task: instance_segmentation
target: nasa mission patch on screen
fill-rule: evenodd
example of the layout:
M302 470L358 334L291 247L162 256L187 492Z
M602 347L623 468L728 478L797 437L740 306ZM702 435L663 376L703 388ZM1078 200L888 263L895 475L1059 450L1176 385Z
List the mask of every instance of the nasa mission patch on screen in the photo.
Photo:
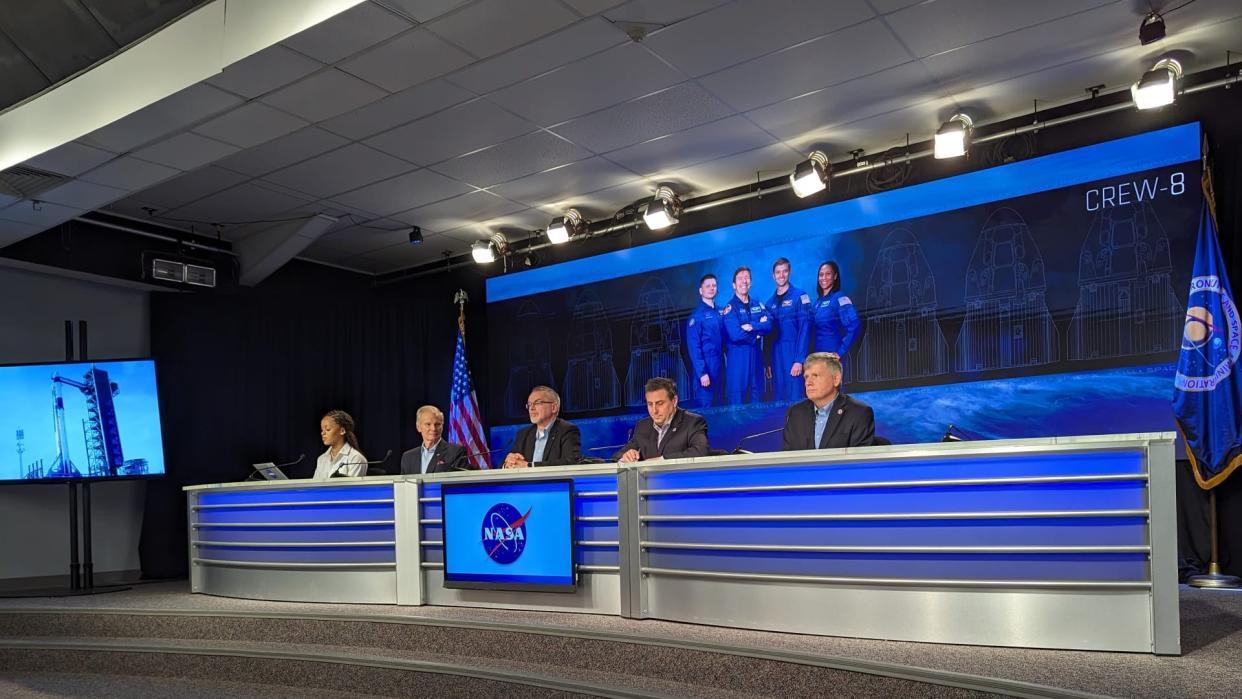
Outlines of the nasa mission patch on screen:
M571 480L525 480L464 484L444 484L442 488L444 528L444 587L456 588L564 592L574 591L576 582L574 564L575 554L573 489Z

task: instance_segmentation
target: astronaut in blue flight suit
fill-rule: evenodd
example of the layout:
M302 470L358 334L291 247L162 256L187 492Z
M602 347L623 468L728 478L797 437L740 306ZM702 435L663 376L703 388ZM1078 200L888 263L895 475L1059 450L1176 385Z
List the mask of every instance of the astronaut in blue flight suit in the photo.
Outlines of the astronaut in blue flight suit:
M696 389L694 394L702 405L720 405L724 400L724 365L723 346L724 322L720 311L715 305L719 282L714 274L706 274L701 278L699 288L700 302L690 315L687 328L688 347Z
M734 296L722 311L727 339L726 348L726 394L730 404L742 404L761 397L763 384L763 359L762 340L772 329L772 318L769 310L762 301L750 298L751 272L748 267L738 267L733 276Z
M773 319L773 331L768 340L771 355L767 373L773 379L774 399L780 401L798 401L806 397L802 376L802 362L808 353L811 328L811 297L789 283L791 264L787 258L781 257L773 264L772 277L777 287L767 303Z
M850 298L841 291L841 276L836 261L825 261L819 266L817 274L817 299L812 303L811 313L814 337L813 351L837 353L844 367L847 360L847 353L857 339L862 327L862 322Z

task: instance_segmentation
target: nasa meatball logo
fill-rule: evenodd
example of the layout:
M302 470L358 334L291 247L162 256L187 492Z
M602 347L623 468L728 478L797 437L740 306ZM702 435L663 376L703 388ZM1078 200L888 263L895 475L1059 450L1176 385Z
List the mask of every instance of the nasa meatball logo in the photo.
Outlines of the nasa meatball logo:
M500 564L510 564L517 560L525 549L527 539L525 522L530 516L533 507L522 514L513 505L506 503L498 503L488 510L483 519L481 530L481 542L488 557Z
M1181 365L1174 382L1177 390L1193 392L1213 391L1220 382L1229 377L1242 352L1242 323L1232 299L1226 294L1218 277L1209 275L1192 278L1190 298L1185 316L1181 346L1183 352Z

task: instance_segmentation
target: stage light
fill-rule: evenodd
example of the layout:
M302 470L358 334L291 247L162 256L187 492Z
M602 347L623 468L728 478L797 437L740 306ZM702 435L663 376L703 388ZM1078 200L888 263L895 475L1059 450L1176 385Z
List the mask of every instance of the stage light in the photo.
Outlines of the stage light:
M423 244L424 240L420 226L413 226L409 232L409 243L412 245L418 245Z
M942 125L935 135L934 148L934 158L939 159L963 156L969 149L973 121L969 115L963 113L959 113L954 115Z
M810 153L808 159L798 164L790 176L790 180L794 193L801 199L829 188L831 166L825 153L817 150Z
M670 186L661 184L658 188L653 198L647 205L643 214L644 221L650 230L662 230L678 223L682 209L680 200Z
M1132 98L1137 108L1141 110L1165 106L1175 101L1177 83L1182 75L1182 69L1180 64L1176 59L1164 58L1159 61L1135 83L1131 87Z
M548 226L546 234L550 242L554 244L561 244L569 241L571 237L585 232L587 223L578 210L572 208L565 211L564 216L555 218Z
M473 259L476 263L483 264L494 262L495 258L495 252L490 241L476 241L472 246L471 251Z

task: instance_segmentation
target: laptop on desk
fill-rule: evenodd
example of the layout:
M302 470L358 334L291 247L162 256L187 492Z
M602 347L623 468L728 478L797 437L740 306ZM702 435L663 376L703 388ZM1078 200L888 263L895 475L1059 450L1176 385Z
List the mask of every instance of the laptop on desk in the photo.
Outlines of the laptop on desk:
M277 466L274 463L268 462L253 465L256 472L262 476L265 480L288 480L287 475Z

